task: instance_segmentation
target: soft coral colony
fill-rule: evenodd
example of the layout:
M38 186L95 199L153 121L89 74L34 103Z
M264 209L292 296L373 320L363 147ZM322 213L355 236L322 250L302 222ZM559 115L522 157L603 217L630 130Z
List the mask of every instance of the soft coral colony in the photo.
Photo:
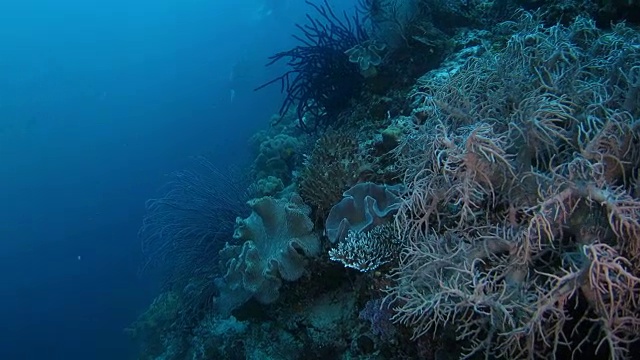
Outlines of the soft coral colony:
M152 202L141 235L151 258L170 262L165 290L128 331L141 341L140 359L335 359L566 358L583 354L596 359L631 359L640 346L640 34L633 23L613 22L640 10L638 3L543 3L540 10L524 9L514 2L363 1L356 17L334 13L328 3L313 5L298 46L273 58L286 59L293 68L279 79L288 97L272 127L253 136L255 159L247 192L229 173L221 173L208 163L200 173L184 172L162 198Z

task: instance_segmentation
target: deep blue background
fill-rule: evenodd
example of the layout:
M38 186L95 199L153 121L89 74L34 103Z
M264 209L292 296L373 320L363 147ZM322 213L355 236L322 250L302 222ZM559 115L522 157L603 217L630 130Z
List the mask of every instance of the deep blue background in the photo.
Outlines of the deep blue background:
M291 45L292 22L301 20L306 7L301 1L267 17L259 17L260 0L73 0L47 1L21 0L0 4L0 237L0 359L130 359L132 344L122 331L147 306L153 294L151 284L136 277L140 254L136 233L144 213L144 200L157 194L166 174L185 166L190 155L213 153L214 157L237 163L245 161L248 136L255 130L266 127L270 115L279 108L278 86L255 94L251 89L276 74L276 69L264 69L266 56ZM231 87L237 93L232 103L230 97Z

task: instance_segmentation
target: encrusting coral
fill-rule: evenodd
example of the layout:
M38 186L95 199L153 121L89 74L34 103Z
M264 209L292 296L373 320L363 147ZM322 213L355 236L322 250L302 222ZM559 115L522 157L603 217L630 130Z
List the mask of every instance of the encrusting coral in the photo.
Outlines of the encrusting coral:
M272 183L271 177L278 179L286 186L290 184L292 179L291 175L296 164L298 154L302 145L299 139L286 134L278 134L271 136L260 132L251 139L254 144L256 155L252 168L253 177L258 181L264 179L269 179L268 181Z

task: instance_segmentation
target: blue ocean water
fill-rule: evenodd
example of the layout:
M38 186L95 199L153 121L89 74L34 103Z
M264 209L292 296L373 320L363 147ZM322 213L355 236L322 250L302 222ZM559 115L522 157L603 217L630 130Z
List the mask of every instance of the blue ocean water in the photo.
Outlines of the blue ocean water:
M0 5L0 222L0 359L131 359L133 344L122 332L151 301L154 283L136 275L141 263L140 246L136 234L143 217L145 200L154 196L170 172L183 168L191 155L208 154L216 165L241 164L247 159L247 138L255 131L266 126L270 115L278 110L281 98L277 86L255 94L252 89L281 70L262 66L269 55L290 45L292 24L304 16L304 2L247 0L153 0L130 1L116 0L28 0Z

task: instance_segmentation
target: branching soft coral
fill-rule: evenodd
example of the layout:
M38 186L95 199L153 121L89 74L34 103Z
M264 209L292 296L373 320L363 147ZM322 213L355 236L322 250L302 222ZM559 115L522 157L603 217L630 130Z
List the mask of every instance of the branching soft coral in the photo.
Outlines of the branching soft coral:
M622 26L614 26L612 33L603 34L589 21L579 18L570 26L542 27L527 13L518 24L502 24L516 31L503 52L488 52L484 57L471 60L449 79L425 81L414 93L421 117L395 151L405 175L406 190L395 221L396 230L404 245L386 300L394 302L395 320L413 328L414 337L446 329L454 331L463 344L462 358L481 354L488 358L537 358L589 350L613 359L628 358L630 344L640 341L640 203L634 186L639 170L637 108L624 105L635 101L635 68L640 65L640 48L628 45L640 41L640 34Z
M484 123L463 127L454 132L442 123L435 126L427 137L430 147L425 153L428 159L424 159L411 157L405 160L408 167L406 178L411 180L406 183L413 188L406 193L407 199L403 204L404 210L400 212L399 222L411 224L412 231L424 233L428 228L426 223L431 221L432 227L450 227L455 223L459 226L477 223L486 209L496 207L498 191L514 175L510 159L506 151L507 145L505 134L496 134L491 125ZM402 146L398 151L397 157L405 157ZM402 217L408 212L412 214L412 221ZM412 169L420 169L416 164L426 167L415 174ZM414 214L422 214L417 219Z

